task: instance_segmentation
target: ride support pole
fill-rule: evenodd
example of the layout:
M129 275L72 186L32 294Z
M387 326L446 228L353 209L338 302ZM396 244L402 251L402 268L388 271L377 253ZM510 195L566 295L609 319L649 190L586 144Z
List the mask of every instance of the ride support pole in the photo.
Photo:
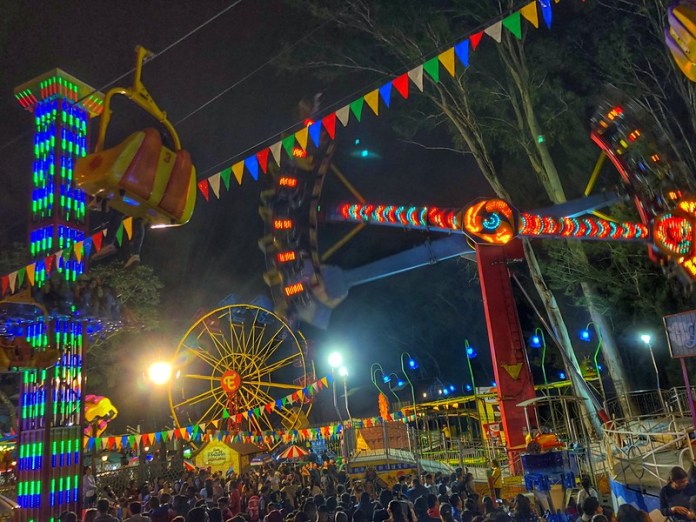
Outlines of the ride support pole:
M686 365L685 358L681 357L680 362L683 377L686 389L686 394L689 407L695 432L696 434L696 405L695 405Z

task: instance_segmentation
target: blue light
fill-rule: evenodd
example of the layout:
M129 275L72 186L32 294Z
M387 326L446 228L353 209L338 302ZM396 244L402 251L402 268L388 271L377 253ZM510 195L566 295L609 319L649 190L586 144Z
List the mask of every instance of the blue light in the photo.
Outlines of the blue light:
M455 387L454 385L450 385L449 387L450 391L454 392L455 391Z
M408 363L408 364L411 369L417 369L418 367L418 365L416 361L412 359L410 359Z
M603 370L603 366L600 364L598 364L597 367L600 372Z
M496 387L497 385L495 381L492 381L491 385L493 386L491 387Z
M566 374L564 372L560 372L559 375L559 376L561 380L565 380L566 378Z
M360 144L360 142L361 142L359 138L356 138L354 141L354 145L356 145L356 146Z
M397 383L397 387L401 387L405 385L404 381L400 380L398 380Z
M476 357L477 355L477 354L474 348L469 346L469 347L466 348L466 353L469 359L472 359Z
M468 391L472 391L472 386L469 384L468 383L465 387L466 390Z
M540 348L542 345L541 338L540 336L535 334L530 339L530 346L533 348Z
M449 393L449 391L446 387L444 390L443 388L443 393L444 395L448 395Z
M364 158L368 157L369 153L370 152L366 149L363 149L360 154L362 158Z
M581 329L579 336L581 340L585 342L589 342L591 338L591 336L589 330L585 329L583 329L582 331Z
M389 375L384 375L383 378L383 382L385 383L389 383L391 379Z

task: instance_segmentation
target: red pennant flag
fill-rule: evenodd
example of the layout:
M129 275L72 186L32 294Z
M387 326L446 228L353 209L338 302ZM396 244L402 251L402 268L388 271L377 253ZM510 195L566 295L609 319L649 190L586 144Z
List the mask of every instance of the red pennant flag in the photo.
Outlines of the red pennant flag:
M392 84L396 90L397 90L404 99L407 99L409 95L409 89L408 85L409 81L408 77L408 73L404 73L404 74L396 78L392 82Z
M50 274L52 270L55 257L54 255L50 255L45 258L45 269L47 274Z
M97 233L91 236L92 241L96 252L97 253L101 250L102 246L103 235L102 232L97 232Z
M1 286L2 290L1 295L4 295L7 291L9 283L9 279L8 276L2 276L1 282Z
M322 123L324 127L331 139L335 138L336 112L330 114L322 119Z
M476 50L484 34L484 31L481 31L470 36L470 40L472 47L473 50Z
M271 413L272 409L273 409L274 403L269 403L265 405L265 410L269 413Z
M204 197L207 202L209 201L209 186L207 178L202 180L198 182L198 187L200 191Z
M261 168L264 174L267 174L267 169L269 153L270 149L266 148L256 154L256 157Z

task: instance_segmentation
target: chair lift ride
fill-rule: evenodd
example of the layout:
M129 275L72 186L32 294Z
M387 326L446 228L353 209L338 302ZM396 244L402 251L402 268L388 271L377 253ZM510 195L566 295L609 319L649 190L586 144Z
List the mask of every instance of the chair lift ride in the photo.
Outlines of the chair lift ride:
M97 142L93 153L77 160L75 168L75 181L82 190L96 198L109 200L109 206L127 216L146 219L153 227L166 227L186 224L190 219L194 210L196 195L196 172L189 153L182 149L179 137L167 114L158 107L141 81L142 66L145 59L154 55L141 46L137 46L135 71L132 88L114 87L107 92L104 102L104 109L100 122ZM159 121L171 137L174 150L164 147L160 133L152 127L133 133L120 144L104 150L106 133L111 117L110 103L114 95L125 96Z

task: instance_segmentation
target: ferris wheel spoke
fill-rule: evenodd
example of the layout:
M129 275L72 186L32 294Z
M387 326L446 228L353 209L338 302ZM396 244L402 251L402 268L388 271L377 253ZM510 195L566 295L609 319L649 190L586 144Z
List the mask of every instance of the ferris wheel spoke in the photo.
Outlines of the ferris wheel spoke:
M211 357L209 353L205 351L187 346L184 347L191 353L206 363L214 369L216 369L218 365L218 361Z
M245 384L260 386L266 386L272 388L288 389L295 390L300 390L304 388L299 385L273 382L245 380Z
M198 423L204 422L206 419L210 419L215 420L222 417L224 409L224 405L221 405L218 400L214 400L214 402L210 406L200 417ZM216 411L216 405L219 412L214 414L213 412Z
M285 328L282 324L278 329L269 339L255 354L261 358L262 356L264 361L268 358L267 353L271 351L271 350L275 351L280 344L282 344L283 339L278 339L278 337Z
M292 364L296 359L301 358L301 353L295 353L291 355L271 364L259 369L254 375L255 377L260 378L273 373L278 370L288 366Z
M220 378L215 376L209 375L208 375L185 374L180 377L184 378L196 380L202 380L210 382L219 382Z
M211 399L215 400L214 395L214 390L210 389L197 395L190 397L179 403L173 405L174 408L180 408L184 406L190 406Z
M203 323L205 330L212 341L220 357L220 359L224 359L224 355L220 348L224 349L224 348L217 338L217 334L213 334L210 330L207 324Z

